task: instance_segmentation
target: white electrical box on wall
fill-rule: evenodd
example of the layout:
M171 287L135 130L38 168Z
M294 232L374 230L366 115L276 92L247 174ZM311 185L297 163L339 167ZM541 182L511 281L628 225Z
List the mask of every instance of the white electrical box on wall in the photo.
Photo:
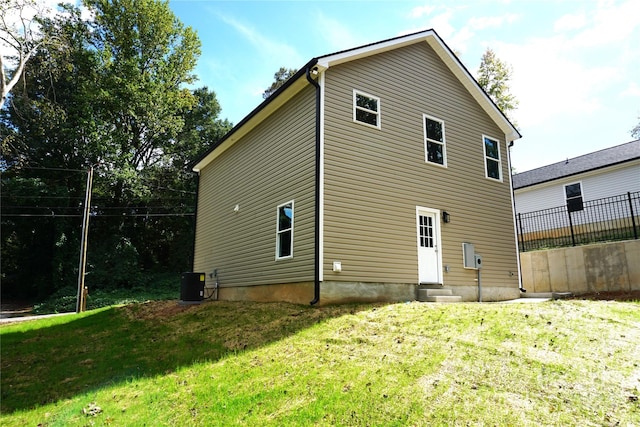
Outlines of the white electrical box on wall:
M472 269L476 269L475 254L475 249L473 244L469 243L462 243L463 255L463 262L464 268Z

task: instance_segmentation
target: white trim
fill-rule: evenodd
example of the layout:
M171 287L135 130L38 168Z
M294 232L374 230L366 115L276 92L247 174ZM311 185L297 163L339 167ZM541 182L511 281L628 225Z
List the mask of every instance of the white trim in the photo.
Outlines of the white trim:
M437 283L444 284L443 272L442 255L441 221L441 211L437 209L429 208L421 206L416 206L416 213L415 217L416 225L415 231L416 237L416 253L418 262L416 271L417 275L417 283L420 284L419 263L420 235L419 231L420 227L419 217L421 212L433 214L436 216L434 224L436 239L435 248L437 256L437 269L438 277Z
M294 248L294 221L295 215L294 200L290 200L277 206L276 213L276 238L275 259L276 261L281 260L289 259L293 258ZM291 206L291 251L290 255L284 257L280 257L279 254L280 245L279 244L279 236L281 232L279 229L279 214L280 208L290 204ZM286 231L285 229L281 231Z
M374 128L381 129L381 101L380 97L375 96L365 92L357 89L353 89L353 103L352 107L353 115L353 122L356 123ZM377 101L377 111L370 110L357 106L356 99L357 94ZM377 116L376 125L374 125L356 119L356 113L357 109L373 114Z
M441 167L447 168L447 154L446 143L445 124L444 120L423 113L423 117L422 121L423 123L424 157L427 164L435 165ZM442 126L442 144L438 141L431 139L427 139L427 132L426 119L434 121L440 122ZM442 164L428 160L428 155L427 144L429 140L437 144L441 144L443 148L443 162Z
M515 252L517 268L518 282L519 289L523 289L522 276L522 272L520 260L519 237L516 214L515 195L513 187L511 168L511 162L509 142L506 143L507 157L507 163L509 174L510 197L511 201L511 207L512 211L511 215L512 219L516 253ZM505 134L505 141L507 141Z
M320 157L319 161L320 173L320 182L319 219L319 260L317 261L319 264L319 280L323 282L324 276L324 271L323 267L324 263L324 167L325 165L324 156L325 104L325 73L321 72L318 79L318 83L320 86Z
M483 158L485 173L485 178L495 181L503 182L503 176L502 165L501 152L500 147L501 143L500 139L490 136L483 134L482 136ZM498 159L492 158L494 157L487 156L486 148L485 139L488 139L494 142L496 142L498 151ZM487 160L489 159L498 162L498 167L499 177L498 179L488 176Z

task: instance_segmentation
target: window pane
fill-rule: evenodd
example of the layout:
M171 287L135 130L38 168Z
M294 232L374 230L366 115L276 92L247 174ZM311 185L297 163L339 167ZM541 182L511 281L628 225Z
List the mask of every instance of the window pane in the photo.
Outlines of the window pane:
M292 241L291 237L293 236L291 230L282 232L278 235L279 241L279 247L278 245L279 250L278 257L286 257L291 255Z
M367 109L376 112L378 111L378 104L376 99L368 97L365 96L360 94L356 94L356 105L359 107Z
M377 126L377 114L358 109L356 109L356 120L365 123Z
M441 142L443 142L442 123L426 118L426 126L427 138L430 139Z
M581 187L580 183L575 183L577 184L573 184L565 186L566 197L567 199L581 196Z
M487 176L491 178L498 179L500 179L499 162L490 159L486 159L487 165Z
M443 165L444 163L443 146L444 145L428 141L427 144L427 161Z
M290 204L279 207L278 222L278 231L286 230L291 228L292 220L292 208Z
M489 157L496 159L499 159L498 143L488 138L484 138L486 156Z

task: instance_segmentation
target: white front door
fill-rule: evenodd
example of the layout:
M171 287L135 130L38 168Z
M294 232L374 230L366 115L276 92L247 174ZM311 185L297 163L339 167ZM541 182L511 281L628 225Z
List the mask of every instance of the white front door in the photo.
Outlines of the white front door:
M441 284L441 258L439 252L440 246L439 214L437 211L418 209L417 214L418 259L418 265L419 283Z

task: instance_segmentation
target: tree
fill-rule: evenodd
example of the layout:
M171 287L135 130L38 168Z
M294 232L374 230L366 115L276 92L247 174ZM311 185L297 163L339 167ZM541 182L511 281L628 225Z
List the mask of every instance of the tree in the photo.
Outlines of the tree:
M0 113L0 136L17 149L3 151L4 171L2 177L2 291L33 298L36 291L43 296L75 280L79 242L78 219L64 215L77 213L83 199L86 174L82 173L89 165L96 165L88 252L89 274L87 278L89 287L131 286L151 281L151 273L178 272L191 268L190 262L196 182L185 166L232 127L228 121L218 119L220 108L214 93L206 88L191 90L184 86L195 81L193 72L199 52L200 43L195 32L180 23L163 0L86 0L85 5L96 19L83 21L79 8L67 5L54 17L42 17L41 26L43 37L54 37L61 43L40 45L11 95L12 99ZM25 211L36 216L23 219Z
M274 75L274 81L268 89L263 92L263 99L267 99L270 96L279 88L284 85L289 78L296 74L297 69L288 69L282 66Z
M9 94L20 78L27 63L42 44L46 41L39 29L38 17L43 15L45 8L34 0L0 0L0 47L2 51L0 55L0 89L1 93L0 104L1 110Z
M497 57L492 49L487 48L481 59L481 62L478 71L478 83L485 91L505 115L509 116L512 111L516 109L519 103L513 94L510 93L509 82L511 80L512 70L508 64L502 61Z
M639 121L637 125L630 131L632 137L636 139L640 139L640 118L639 116Z

